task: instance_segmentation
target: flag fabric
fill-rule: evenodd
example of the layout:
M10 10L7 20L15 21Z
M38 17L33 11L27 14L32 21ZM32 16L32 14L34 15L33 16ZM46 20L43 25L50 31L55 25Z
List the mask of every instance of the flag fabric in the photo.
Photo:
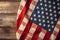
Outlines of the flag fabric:
M17 24L16 34L17 40L60 40L60 0L21 0L20 3L18 10L17 16L17 20L16 24Z

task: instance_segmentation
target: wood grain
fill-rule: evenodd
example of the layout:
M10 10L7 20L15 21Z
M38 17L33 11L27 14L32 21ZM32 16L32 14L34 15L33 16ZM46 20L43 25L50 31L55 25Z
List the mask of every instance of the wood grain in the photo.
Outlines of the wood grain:
M7 14L9 13L3 14L1 12L0 17L0 26L4 27L2 26L8 26L15 27L16 26L16 22L17 14L15 13L11 13Z
M18 8L19 4L19 2L0 2L0 13L17 13Z
M19 4L19 2L15 2L18 0L13 1L15 0L11 1L13 0L5 0L7 1L3 0L0 0L0 40L16 40L16 24L17 12Z
M20 2L20 0L0 0L0 1L4 1L15 2Z
M0 39L6 38L5 39L7 38L8 39L16 39L16 38L15 34L16 36L15 31L17 29L13 28L12 28L8 26L4 27L5 28L1 27L0 28L0 37L1 35Z

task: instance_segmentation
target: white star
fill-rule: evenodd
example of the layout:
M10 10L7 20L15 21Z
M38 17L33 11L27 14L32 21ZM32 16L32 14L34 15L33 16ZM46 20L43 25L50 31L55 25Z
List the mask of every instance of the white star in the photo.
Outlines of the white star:
M53 24L52 27L53 28L54 28Z
M39 15L40 12L41 11L37 11Z
M39 25L42 25L40 22Z
M54 17L57 17L56 13L55 15L54 13Z
M56 0L58 1L60 0Z
M41 7L41 10L43 10L43 7Z
M47 21L48 24L50 21Z
M42 11L42 14L44 14L44 11Z
M52 12L52 9L48 10L51 12Z
M41 20L42 19L38 19L39 23Z
M46 15L48 15L48 12L46 12Z
M45 22L45 20L42 21Z
M55 5L55 2L52 3Z
M43 15L42 18L45 18Z
M41 1L43 0L39 0Z
M43 24L44 27L47 25Z
M50 27L50 25L47 26Z
M36 14L32 15L35 17L36 17Z
M57 18L55 18L55 21L57 21Z
M60 14L60 10L58 13Z
M45 12L46 11L49 9L45 8Z
M50 16L52 16L52 13L50 13Z
M45 3L47 0L44 0Z
M38 5L36 8L39 9Z
M51 31L51 29L48 29L48 31Z
M45 4L45 8L47 5L48 4Z
M52 22L51 20L51 24L54 24L53 20Z
M41 17L39 14L38 17Z
M44 4L40 3L41 6Z
M38 19L34 18L34 22L35 21Z
M32 20L33 20L32 16L31 19Z
M49 19L48 15L46 18Z
M57 7L53 6L54 9Z
M51 5L49 5L49 8L51 8Z
M54 13L56 13L56 10L54 10Z
M53 20L53 17L50 17L51 20Z
M57 3L58 7L60 4L58 3Z
M51 1L48 1L48 3L51 3Z

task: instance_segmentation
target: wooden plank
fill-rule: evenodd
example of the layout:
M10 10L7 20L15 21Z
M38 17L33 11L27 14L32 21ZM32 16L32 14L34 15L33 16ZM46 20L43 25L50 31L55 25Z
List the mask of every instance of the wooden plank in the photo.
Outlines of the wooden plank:
M6 17L8 16L0 18L0 26L8 26L15 27L16 23L16 17Z
M6 2L2 1L4 2L0 1L0 40L15 40L16 38L16 33L15 35L16 29L16 24L17 12L18 7L19 3L20 2ZM13 0L11 0L11 1L12 1Z
M0 13L0 18L3 17L7 17L5 16L10 17L17 17L17 13Z
M0 0L0 1L4 1L15 2L20 2L20 0Z
M8 26L6 27L0 27L0 39L4 39L2 38L7 39L5 38L10 39L16 39L16 33L15 35L16 28L12 28Z
M15 27L16 25L16 23L17 15L13 13L9 14L11 13L7 14L1 14L0 17L0 26L5 27L3 26L8 26Z
M0 37L0 40L18 40L16 39L1 39Z
M19 2L0 2L0 13L17 13Z
M0 35L1 33L6 34L15 33L16 29L15 27L13 28L9 26L3 27L0 26Z

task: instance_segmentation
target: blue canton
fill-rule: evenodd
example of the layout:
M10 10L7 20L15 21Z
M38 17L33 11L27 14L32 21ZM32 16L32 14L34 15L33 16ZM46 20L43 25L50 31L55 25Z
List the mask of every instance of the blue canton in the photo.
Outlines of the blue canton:
M59 16L60 11L60 7L59 0L39 0L32 14L30 18L31 21L40 26L46 30L50 32L54 32L53 31L57 23Z

